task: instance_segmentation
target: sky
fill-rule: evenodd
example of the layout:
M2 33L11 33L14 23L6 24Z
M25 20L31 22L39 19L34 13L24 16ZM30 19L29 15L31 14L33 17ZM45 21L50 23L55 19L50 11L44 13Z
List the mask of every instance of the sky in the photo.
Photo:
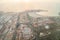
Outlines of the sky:
M58 16L58 14L60 11L60 0L0 0L0 11L9 12L20 12L26 10L37 9L48 10L48 12L43 12L37 14L41 15L48 16L46 15L51 16Z

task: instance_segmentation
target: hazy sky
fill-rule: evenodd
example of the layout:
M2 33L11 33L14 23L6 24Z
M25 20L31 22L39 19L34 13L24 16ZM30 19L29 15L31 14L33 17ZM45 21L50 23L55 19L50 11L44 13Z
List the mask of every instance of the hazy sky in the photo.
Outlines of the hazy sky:
M54 16L58 15L58 14L60 11L60 0L0 0L0 11L11 12L17 12L27 10L33 9L37 9L48 10L48 12L40 13L39 14L45 15L49 15L49 16L53 15Z

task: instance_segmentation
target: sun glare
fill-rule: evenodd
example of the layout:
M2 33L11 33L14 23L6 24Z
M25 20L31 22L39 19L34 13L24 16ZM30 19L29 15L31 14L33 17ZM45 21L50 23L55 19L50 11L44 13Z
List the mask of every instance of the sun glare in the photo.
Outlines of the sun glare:
M30 0L24 0L24 2L30 2Z
M10 0L10 2L12 2L17 3L21 1L22 0Z
M29 0L9 0L9 2L17 3L22 2L26 2L27 3L31 1Z

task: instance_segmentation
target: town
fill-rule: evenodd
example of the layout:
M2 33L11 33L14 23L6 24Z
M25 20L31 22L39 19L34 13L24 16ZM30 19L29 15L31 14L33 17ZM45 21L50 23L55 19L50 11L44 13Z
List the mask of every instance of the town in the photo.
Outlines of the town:
M46 10L30 10L21 12L15 13L17 12L13 13L15 12L9 12L5 13L1 11L0 12L0 40L60 40L60 15L58 16L44 16L36 14L36 13L41 12L47 11L46 12L48 11Z

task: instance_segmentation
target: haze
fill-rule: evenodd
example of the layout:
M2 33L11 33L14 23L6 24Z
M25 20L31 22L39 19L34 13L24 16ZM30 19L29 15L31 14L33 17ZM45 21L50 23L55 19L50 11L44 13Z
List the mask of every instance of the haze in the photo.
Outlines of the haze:
M60 0L0 0L0 11L9 12L20 12L26 10L37 9L48 10L48 12L44 13L39 13L39 14L52 16L58 16L58 14L60 11Z

